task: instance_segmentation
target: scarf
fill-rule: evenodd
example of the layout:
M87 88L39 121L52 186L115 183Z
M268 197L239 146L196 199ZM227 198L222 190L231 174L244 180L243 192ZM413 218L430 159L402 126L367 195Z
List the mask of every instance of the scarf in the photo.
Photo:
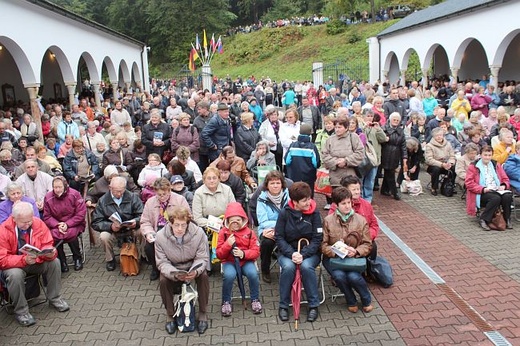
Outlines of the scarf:
M480 172L479 179L479 184L484 187L487 187L486 178L486 169L489 169L497 187L500 186L500 181L497 174L494 166L492 162L489 162L485 168L484 164L483 164L481 159L480 158L475 165L479 170ZM479 193L476 197L476 205L479 209L480 207L480 202L481 196Z
M270 122L273 129L276 137L278 141L279 135L278 136L279 131L279 123L277 119L275 122Z
M159 215L157 223L157 227L158 229L165 226L167 222L166 219L167 215L166 213L166 209L168 205L169 199L168 200L164 202L160 202L160 206Z
M279 195L275 196L269 193L269 191L267 191L266 190L268 199L272 201L276 206L279 209L281 209L281 205L283 200L284 194L282 190Z
M347 222L349 219L354 213L354 209L350 209L352 210L347 214L346 215L342 214L339 210L339 208L337 208L335 212L337 216L339 216L342 221L343 222Z

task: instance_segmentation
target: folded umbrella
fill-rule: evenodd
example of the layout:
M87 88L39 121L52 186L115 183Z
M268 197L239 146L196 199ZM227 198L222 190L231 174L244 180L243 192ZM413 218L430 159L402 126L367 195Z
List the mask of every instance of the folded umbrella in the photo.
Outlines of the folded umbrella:
M246 301L245 299L246 295L245 294L245 290L240 263L240 259L238 256L234 256L234 262L237 275L237 280L242 299L242 303L244 307L244 309L247 309ZM234 250L233 249L237 248L236 243L234 243L232 247L232 251Z
M298 323L300 311L301 293L301 288L302 284L301 277L300 266L298 263L296 266L295 277L292 285L291 294L291 299L293 308L293 312L295 320L295 330L298 330ZM308 240L302 237L298 242L298 247L297 252L299 253L301 249L301 242L304 241L309 244Z

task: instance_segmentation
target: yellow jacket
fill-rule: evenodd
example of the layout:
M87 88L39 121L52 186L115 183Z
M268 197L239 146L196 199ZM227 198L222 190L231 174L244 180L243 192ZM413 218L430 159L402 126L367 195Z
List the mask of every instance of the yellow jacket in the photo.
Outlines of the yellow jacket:
M468 114L471 110L471 106L469 101L466 99L460 100L457 98L451 103L451 108L455 110L456 114L463 113L465 114L467 119L468 119Z
M504 143L503 142L499 142L493 149L493 154L492 159L503 165L507 159L509 155L515 154L515 149L513 144L512 144L508 146ZM507 147L509 147L512 149L509 151L507 151Z

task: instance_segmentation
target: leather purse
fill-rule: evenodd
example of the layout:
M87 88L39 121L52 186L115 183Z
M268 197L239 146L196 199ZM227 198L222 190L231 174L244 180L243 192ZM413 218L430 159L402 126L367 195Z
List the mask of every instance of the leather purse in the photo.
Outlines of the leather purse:
M330 259L329 266L332 270L339 270L346 271L357 272L361 273L365 271L367 267L367 262L365 257L358 257L360 258L352 257L348 257L342 258L338 257L334 257Z

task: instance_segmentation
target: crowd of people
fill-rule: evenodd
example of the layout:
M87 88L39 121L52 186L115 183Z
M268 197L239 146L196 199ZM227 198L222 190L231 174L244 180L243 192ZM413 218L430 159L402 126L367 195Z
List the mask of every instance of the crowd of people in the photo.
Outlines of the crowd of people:
M63 245L70 247L75 272L84 268L78 239L88 226L97 232L105 253L106 271L115 271L117 264L114 248L124 242L141 242L142 255L151 266L150 280L159 280L159 289L167 314L166 331L171 334L176 331L173 297L178 294L183 282L195 280L198 288L198 331L203 334L208 327L209 275L213 261L222 261L223 281L221 313L225 318L232 315L231 292L236 276L247 276L251 292L251 311L256 314L263 312L259 280L272 284L271 263L274 250L280 267L278 315L281 321L288 321L291 286L299 267L309 306L307 321L314 322L318 316L319 299L316 268L321 261L344 296L350 313L359 311L356 291L366 314L374 309L364 276L357 272L339 269L333 262L337 242L344 243L347 258L377 258L378 225L371 205L375 191L400 201L402 187L417 179L423 165L431 176L430 191L435 197L444 181L458 182L466 192L467 213L474 216L478 210L480 226L487 231L492 228L496 211L501 208L508 229L512 227L510 217L511 189L519 187L520 142L516 142L520 124L520 100L514 83L501 84L498 90L485 79L463 83L438 80L425 87L414 81L408 87L361 82L336 85L332 80L316 89L312 82L282 82L275 88L268 77L254 83L228 79L216 84L214 91L182 88L153 80L151 93L128 90L104 96L101 106L96 106L93 97L82 97L68 110L64 104L46 103L40 128L25 107L0 111L0 188L4 201L0 203L0 277L14 304L16 320L25 327L37 323L28 310L23 280L27 274L46 274L49 303L60 312L70 308L60 295L60 272L70 271ZM318 169L328 175L332 192L327 193L328 216L322 219L314 197ZM224 219L214 251L209 250L207 234L216 217ZM47 252L35 254L22 250L27 243ZM373 157L370 167L365 166L369 152ZM260 273L254 263L260 257Z

